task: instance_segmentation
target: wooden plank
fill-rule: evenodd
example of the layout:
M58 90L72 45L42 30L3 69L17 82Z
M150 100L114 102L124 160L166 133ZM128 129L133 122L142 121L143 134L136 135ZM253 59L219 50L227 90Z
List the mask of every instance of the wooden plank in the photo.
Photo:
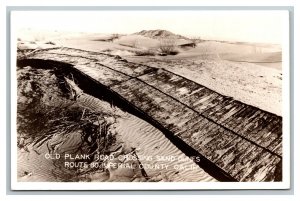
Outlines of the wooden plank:
M270 115L267 113L265 113L262 117L258 118L256 118L256 120L250 123L250 126L249 126L244 129L240 131L240 134L255 142L260 143L258 142L259 138L262 138L262 135L258 133L263 129L266 128L269 124L273 124L274 116ZM263 145L264 144L260 145L263 146Z
M160 90L168 94L172 94L172 97L179 98L178 93L177 95L176 91L178 87L176 85L176 87L172 84L170 82L166 82L165 76L162 76L159 72L162 70L158 70L160 71L150 73L139 77L139 79L143 80L144 81L148 84L155 87ZM169 78L167 79L173 79L171 78L167 77Z
M90 59L74 56L68 56L60 54L51 53L45 52L40 52L36 54L29 57L32 59L39 59L52 60L67 63L74 65L74 69L75 68L89 76L105 85L109 86L117 83L123 81L130 79L130 77L105 67L94 62Z
M230 142L229 147L231 147L228 152L223 155L216 163L220 167L238 180L241 181L264 181L268 179L268 175L271 175L270 171L280 162L280 158L265 151L260 148L253 146L251 143L240 138L239 138L234 141Z
M241 107L237 107L233 108L230 112L229 110L229 114L227 114L227 118L223 118L219 121L220 123L221 124L227 128L229 128L231 131L235 132L235 128L242 122L242 118L239 122L238 119L233 116L235 115L241 112L241 111L245 111L247 107L248 106L244 105Z
M137 64L129 62L125 62L125 61L116 56L101 54L102 53L91 52L73 49L71 48L64 48L62 49L55 49L47 51L42 51L36 54L40 56L44 55L48 55L46 57L53 59L58 58L55 60L59 60L63 62L68 62L75 65L79 63L83 64L83 61L86 60L86 64L92 60L93 61L109 67L113 69L128 75L135 77L143 74L150 70L154 69L143 65ZM77 59L81 61L77 63ZM52 57L55 55L55 58ZM67 56L65 55L68 54Z
M138 78L144 81L148 84L157 88L165 93L166 93L186 104L191 104L192 100L197 100L200 98L198 97L192 97L195 96L195 91L200 89L204 89L204 87L202 87L193 82L191 82L181 77L176 75L160 69L156 72L141 76Z
M189 131L183 131L177 135L187 143L209 159L213 161L219 161L219 156L224 158L220 160L224 163L222 164L218 164L221 168L232 174L237 174L237 171L241 173L235 177L246 178L248 177L242 174L249 173L240 171L242 168L245 161L246 155L250 161L251 157L247 156L254 153L251 158L255 158L256 154L252 151L255 149L255 146L249 142L242 139L221 128L217 125L210 122L207 119L206 122L201 124L201 126L194 125L193 129ZM162 118L161 113L155 118ZM268 174L262 171L263 176ZM254 167L252 167L251 172L253 172ZM187 124L192 122L191 119ZM225 164L224 161L229 161ZM260 167L256 169L262 169ZM236 163L237 165L233 165Z
M227 144L226 148L228 150L215 161L218 166L225 170L233 176L240 170L241 170L245 163L245 156L249 157L246 160L251 160L251 158L248 154L251 152L255 155L257 154L252 151L255 147L249 142L239 137L238 137L233 140Z
M112 59L112 60L107 59L107 60L102 61L98 62L113 69L125 73L123 74L129 75L135 77L139 76L146 73L147 72L151 70L152 70L152 68L142 65L134 64L132 63L115 60Z
M195 107L195 110L204 115L205 117L205 114L204 113L210 109L214 108L215 107L219 104L225 100L224 96L218 95L217 96L213 96L211 100L206 102L207 103L203 104L199 107ZM188 102L188 100L185 101Z
M110 56L107 55L95 52L86 51L77 49L62 47L64 48L61 48L51 49L46 52L60 54L64 54L72 56L79 56L86 57L97 60L97 61L101 61L106 59Z
M274 140L268 147L268 149L269 149L275 153L281 156L282 156L282 148L283 150L282 143L282 136L278 137L280 138Z
M259 119L264 116L265 113L252 107L250 107L250 112L249 109L247 114L245 110L243 113L245 114L240 114L243 116L241 117L237 117L237 120L241 120L242 121L238 126L234 128L234 130L236 133L240 133L241 135L242 131L244 131L248 129L251 125L251 124L255 123Z
M184 88L186 90L180 90L181 94L180 92L181 98L182 98L186 97L190 95L196 90L202 87L194 82L192 82L177 75L164 70L162 70L157 73L160 75L169 75L167 76L171 78L167 80L161 80L168 83L169 83L174 86L180 89Z
M257 135L261 137L256 138L257 141L265 147L269 145L271 143L268 143L274 140L282 135L282 121L281 119L276 117L277 116L273 116L271 119L263 129L259 131Z
M249 161L249 160L255 158L257 153L254 152L262 149L255 146L249 142L239 137L230 134L235 137L233 139L239 140L240 144L239 149L236 148L237 144L236 143L231 143L229 147L225 147L228 149L223 149L221 153L225 153L231 148L236 154L230 154L226 157L232 156L236 156L223 168L227 168L227 171L231 170L231 174L236 174L240 171L240 174L235 176L241 177L246 176L241 173L243 173L240 169L245 162L245 157L249 157L248 158L248 165L252 164ZM250 122L259 115L253 108L246 107L239 103L235 103L234 106L226 108L221 112L227 111L227 117L223 115L223 118L218 122L223 123L231 116L240 111L250 111L250 116L248 112L244 115L247 119ZM208 138L207 137L208 141L204 143L205 147L201 149L201 140L197 140L197 143L193 147L197 148L202 154L211 147L214 147L215 152L217 149L216 148L219 144L221 148L223 144L227 140L223 140L222 136L216 137L216 132L212 132L215 136L215 138ZM191 140L195 139L195 132L191 131L180 135L187 143L191 144ZM211 155L208 153L214 153L212 152L208 152L203 155L211 159L215 159L220 155ZM204 134L208 134L208 132L203 131L197 134L203 137L203 136L208 137ZM211 143L215 141L211 139L216 139L215 144L209 146L210 142ZM261 174L263 175L267 175L266 171ZM240 120L244 120L241 117ZM236 161L237 165L234 165ZM248 173L244 171L244 172L244 174ZM235 123L231 125L236 125ZM219 131L215 129L214 131ZM234 168L235 166L239 168ZM252 167L251 171L252 169L256 167ZM234 142L234 140L230 141ZM193 129L196 130L198 129ZM231 139L233 138L228 138ZM269 167L272 168L274 167Z
M201 154L207 158L210 159L210 154L212 153L208 153L206 149L205 144L214 139L214 138L218 133L218 126L208 121L203 121L205 122L201 122L190 130L187 130L176 135L178 136L185 142L190 146L196 150Z
M228 99L226 99L222 102L221 102L217 105L216 106L209 109L208 109L202 113L202 115L217 122L219 119L220 115L222 115L224 113L223 110L227 109L227 110L233 107L232 102L233 104L233 100L230 98Z
M120 82L123 81L130 79L131 78L127 76L99 65L91 66L93 65L77 65L73 67L75 68L82 72L101 83L107 86L110 86Z
M239 181L243 178L244 178L248 175L253 171L253 160L255 160L258 155L263 151L262 149L256 146L249 146L249 144L245 141L240 141L240 144L237 144L235 145L239 147L237 148L242 148L246 147L248 149L244 149L244 152L240 152L243 154L238 157L235 158L236 165L231 166L232 167L233 167L230 172L231 175ZM231 152L226 153L229 155L233 153ZM227 168L230 168L230 165L229 167Z
M230 102L222 108L209 116L209 118L213 119L214 120L218 123L219 123L224 126L230 129L231 130L233 130L233 128L229 127L224 122L231 116L237 112L245 106L239 102L235 101L232 101Z
M33 55L30 55L29 58L38 59L50 60L62 62L67 63L74 65L78 65L79 64L83 65L88 64L96 60L90 59L89 59L81 57L69 56L59 54L44 52L39 52Z
M205 110L216 105L216 100L222 99L220 95L216 93L211 90L197 84L193 82L171 73L163 70L159 70L159 71L139 77L141 79L147 83L161 90L175 98L191 107L200 113Z
M252 106L244 105L244 107L242 108L227 119L222 123L225 125L227 126L225 127L231 128L232 131L237 132L239 126L242 126L243 123L251 122L254 117L260 113L260 111L255 111Z
M218 126L216 128L211 131L206 133L199 138L193 145L195 147L202 147L203 151L208 158L215 163L218 159L226 153L226 152L231 148L227 145L238 137L237 136L229 132Z
M203 112L202 113L203 116L211 118L211 115L222 109L223 107L229 104L233 101L231 98L227 98L225 97L224 96L223 101L217 102L219 103L215 106L208 109ZM216 118L215 120L217 120Z
M197 115L197 114L177 101L171 98L149 86L137 80L133 79L126 82L122 83L122 86L127 86L125 91L119 86L113 87L114 90L122 94L122 96L126 98L129 97L130 101L131 102L144 111L148 113L148 114L167 128L173 125L176 125L171 127L178 127Z
M267 148L273 152L280 156L282 156L282 136L278 138L271 142L269 146Z
M212 161L216 162L217 165L234 177L238 179L242 179L250 181L254 181L258 177L260 182L261 181L269 180L273 181L275 177L272 175L273 170L281 159L265 151L260 148L255 146L248 141L236 136L225 130L221 128L217 129L211 129L212 127L208 126L210 132L200 132L196 134L192 135L182 136L185 142L193 145L191 146L197 150L205 156ZM255 174L257 177L250 177L249 174ZM202 139L207 141L203 143ZM259 173L255 172L258 171Z
M250 140L254 141L265 147L277 136L273 135L269 136L265 136L263 132L259 132L258 133L259 129L263 129L263 127L253 127L257 121L263 122L260 120L265 114L260 111L260 113L257 113L258 109L244 104L238 101L233 100L220 95L206 88L202 88L192 87L196 92L191 91L187 86L187 82L182 78L165 71L158 71L149 75L145 75L141 77L144 81L172 96L185 104L186 104L204 116L215 121L225 127L233 131L237 131L237 127L244 122L248 122L241 128L248 129L248 132L241 133L243 136ZM254 137L255 132L262 135ZM253 129L255 131L249 132L249 129ZM178 93L181 89L182 93ZM258 118L255 120L252 118ZM261 140L256 140L259 138Z
M207 110L209 106L210 108L210 103L216 98L219 96L217 93L208 93L208 94L202 97L197 101L192 104L193 108L194 109L198 112L201 113L206 110ZM196 92L195 94L197 94Z
M181 133L181 135L180 136L184 138L196 139L202 136L206 133L212 132L216 127L217 129L217 125L209 121L202 121L204 122L197 123L190 131Z
M223 116L221 116L217 122L222 125L228 128L233 131L234 127L233 128L232 124L227 123L232 117L235 114L242 110L245 106L246 105L240 104L236 104L229 110L225 112Z
M198 116L198 114L188 108L184 107L184 109L182 110L177 111L176 113L174 112L171 114L174 116L170 116L166 121L167 124L173 124L177 126L179 128L184 129L186 129L182 127L185 123Z
M183 133L190 133L194 131L192 130L199 129L200 126L205 124L209 122L208 120L196 114L196 116L194 116L187 121L179 127L183 128L185 129L172 130L174 134L174 135L178 136L182 134Z
M258 144L263 147L269 149L268 146L281 135L281 123L282 123L281 119L274 115L271 115L257 110L257 112L251 117L252 121L245 121L242 125L238 126L236 132L248 139Z
M251 160L252 168L249 168L248 174L245 174L244 177L240 178L240 181L246 182L259 181L275 181L278 176L278 174L276 174L276 168L280 168L281 160L280 158L265 151L262 151L261 154L258 154L255 159ZM249 171L252 170L251 172Z
M275 126L271 132L274 132L277 136L278 134L278 138L274 139L267 148L272 151L279 155L282 155L282 122L278 123L276 127Z

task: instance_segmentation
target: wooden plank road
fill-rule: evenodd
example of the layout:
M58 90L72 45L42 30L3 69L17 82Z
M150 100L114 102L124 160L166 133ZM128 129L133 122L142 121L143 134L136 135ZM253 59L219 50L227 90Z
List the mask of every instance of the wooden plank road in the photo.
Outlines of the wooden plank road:
M33 61L42 60L49 60L67 63L91 79L95 80L119 95L129 103L157 122L190 147L237 181L274 181L281 180L282 140L282 118L273 114L223 95L165 69L159 69L129 62L117 56L68 48L58 48L54 49L42 50L18 59L20 61L29 60Z

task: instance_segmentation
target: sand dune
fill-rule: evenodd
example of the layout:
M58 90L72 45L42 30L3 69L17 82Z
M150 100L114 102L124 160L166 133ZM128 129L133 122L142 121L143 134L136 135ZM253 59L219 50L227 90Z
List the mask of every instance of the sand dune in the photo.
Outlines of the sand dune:
M255 44L239 44L214 41L207 41L199 43L198 43L196 48L192 49L188 52L186 53L201 52L211 52L218 53L239 54L243 53L244 54L261 53L276 52L280 52L282 48L273 45L267 46L259 46Z
M139 35L128 35L120 37L117 41L116 39L115 43L126 46L137 48L148 48L146 49L158 47L159 43L159 40L146 37Z
M276 45L264 45L237 43L231 43L212 41L206 41L197 44L196 48L188 48L180 52L174 59L194 59L217 60L226 60L234 62L244 62L257 64L263 66L270 67L278 69L281 69L282 63L282 55L281 48Z
M28 152L24 150L18 150L18 155L17 159L18 163L18 181L22 182L31 181L54 181L58 179L52 174L52 173L55 167L53 165L51 160L49 160L45 159L44 154L37 154L39 153L33 151L32 147L29 147L30 152ZM42 147L40 151L44 153L47 153L47 149L45 145L44 147Z

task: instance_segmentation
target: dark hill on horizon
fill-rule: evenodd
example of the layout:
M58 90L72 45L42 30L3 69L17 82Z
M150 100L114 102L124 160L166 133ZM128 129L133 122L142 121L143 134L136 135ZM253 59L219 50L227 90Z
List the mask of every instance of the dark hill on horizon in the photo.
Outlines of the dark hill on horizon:
M186 37L178 34L175 34L171 32L170 31L157 29L158 30L143 30L139 32L133 33L136 35L140 35L151 38L155 39L171 37L177 39L183 39L188 40L190 39Z

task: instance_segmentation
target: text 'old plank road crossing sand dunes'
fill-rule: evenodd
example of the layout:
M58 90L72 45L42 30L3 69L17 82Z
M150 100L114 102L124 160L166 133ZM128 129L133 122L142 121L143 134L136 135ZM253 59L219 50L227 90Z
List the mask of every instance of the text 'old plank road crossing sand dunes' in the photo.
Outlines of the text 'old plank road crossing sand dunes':
M104 96L104 93L110 93L112 103L135 113L163 131L168 138L188 155L199 155L203 159L199 165L206 166L206 170L211 168L220 175L220 180L243 181L281 181L282 145L282 117L270 113L218 93L208 88L167 70L129 62L117 56L68 48L56 48L36 51L26 55L18 55L18 66L50 67L66 72L71 73L77 83L84 82L85 90L92 89L94 94L98 96Z

